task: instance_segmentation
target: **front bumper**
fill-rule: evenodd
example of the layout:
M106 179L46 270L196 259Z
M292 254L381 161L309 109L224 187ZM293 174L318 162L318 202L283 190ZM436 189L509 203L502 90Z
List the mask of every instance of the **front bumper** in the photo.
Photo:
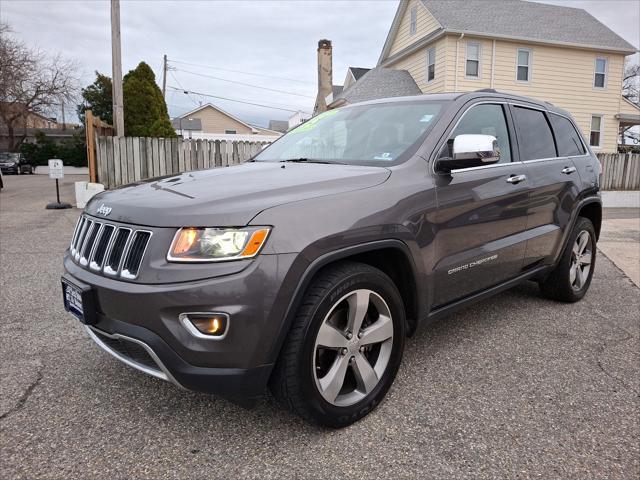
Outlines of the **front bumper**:
M0 166L0 171L4 174L9 173L18 174L19 172L19 167L14 165L15 166Z
M181 358L158 336L151 331L122 322L112 321L101 323L102 328L111 327L114 332L108 332L92 326L85 326L89 336L98 346L122 362L144 373L172 383L180 388L208 393L217 394L243 406L250 407L261 397L268 381L273 365L263 365L258 367L245 369L233 368L209 368L190 365Z
M71 283L90 286L93 306L92 324L86 327L91 338L102 348L121 361L139 370L187 389L218 394L237 403L249 405L262 395L275 361L273 351L278 342L290 296L283 284L294 258L294 254L279 255L261 255L239 273L203 280L170 284L147 285L108 278L83 269L65 257L65 280ZM224 311L230 315L228 331L224 339L216 341L194 337L179 321L180 312Z

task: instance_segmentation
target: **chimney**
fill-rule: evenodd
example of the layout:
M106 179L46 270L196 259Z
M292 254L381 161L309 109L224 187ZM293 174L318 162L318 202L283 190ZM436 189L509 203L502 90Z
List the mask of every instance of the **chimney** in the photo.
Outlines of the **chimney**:
M323 39L318 42L317 56L318 74L318 92L314 112L315 114L327 111L326 98L332 91L332 45L330 40Z

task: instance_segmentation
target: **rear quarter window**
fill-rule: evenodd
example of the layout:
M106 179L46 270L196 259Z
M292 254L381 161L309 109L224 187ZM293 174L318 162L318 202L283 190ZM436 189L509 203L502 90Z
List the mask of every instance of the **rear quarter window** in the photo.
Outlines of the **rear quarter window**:
M552 113L548 116L554 131L559 155L562 156L578 156L586 153L581 137L572 123L566 118Z
M521 107L513 107L514 118L516 126L520 155L520 159L523 161L548 158L553 158L557 156L553 135L551 129L544 112L537 110Z

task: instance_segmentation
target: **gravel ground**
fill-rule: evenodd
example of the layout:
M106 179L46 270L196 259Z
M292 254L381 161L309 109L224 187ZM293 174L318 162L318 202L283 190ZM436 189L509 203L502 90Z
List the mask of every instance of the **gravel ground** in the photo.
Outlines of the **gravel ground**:
M77 321L63 310L59 280L62 252L67 247L78 210L48 211L43 206L54 197L53 182L44 176L5 177L5 188L0 195L0 478L7 478L322 478L640 478L640 354L639 335L640 291L607 258L600 254L592 287L585 300L569 306L540 299L535 284L526 284L420 330L407 344L404 362L388 397L374 413L351 427L336 432L308 425L278 408L269 395L250 412L216 397L183 391L124 366L92 344ZM71 202L74 177L66 177L62 185L63 197Z

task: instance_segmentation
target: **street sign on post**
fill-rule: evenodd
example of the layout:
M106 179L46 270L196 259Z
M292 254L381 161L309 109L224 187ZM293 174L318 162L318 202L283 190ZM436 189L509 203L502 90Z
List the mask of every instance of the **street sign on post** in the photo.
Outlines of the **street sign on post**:
M64 170L63 161L59 159L48 159L49 173L49 177L52 179L58 179L64 177Z
M71 204L64 202L60 202L59 188L59 184L58 180L61 178L64 178L64 167L62 159L48 159L49 171L49 178L55 179L56 185L56 196L57 200L56 202L52 202L46 205L46 209L64 209L71 208Z

